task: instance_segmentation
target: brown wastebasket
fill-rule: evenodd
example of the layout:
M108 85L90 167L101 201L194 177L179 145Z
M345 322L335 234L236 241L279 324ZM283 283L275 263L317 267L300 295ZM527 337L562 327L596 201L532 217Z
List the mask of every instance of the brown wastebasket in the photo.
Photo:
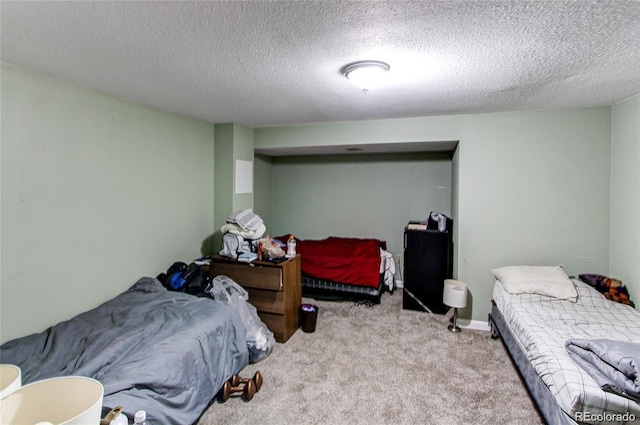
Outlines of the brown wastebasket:
M300 324L303 331L307 333L311 333L315 332L318 312L318 308L316 305L308 304L302 304L300 307Z

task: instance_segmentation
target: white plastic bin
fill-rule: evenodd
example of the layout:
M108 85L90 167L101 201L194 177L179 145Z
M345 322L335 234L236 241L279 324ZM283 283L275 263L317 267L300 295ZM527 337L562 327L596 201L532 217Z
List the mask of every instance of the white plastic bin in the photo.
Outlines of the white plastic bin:
M0 411L0 423L4 425L14 425L48 423L64 425L98 425L101 419L103 395L103 386L96 380L84 377L69 376L38 381L22 387L3 399Z
M6 364L0 364L0 399L1 399L9 395L19 388L21 387L21 372L20 368L14 365Z

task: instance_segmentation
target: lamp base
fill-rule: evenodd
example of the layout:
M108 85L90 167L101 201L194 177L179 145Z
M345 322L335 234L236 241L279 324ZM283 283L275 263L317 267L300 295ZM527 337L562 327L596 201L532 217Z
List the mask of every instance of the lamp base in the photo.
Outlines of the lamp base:
M452 324L448 326L449 331L454 332L460 332L461 330L457 323L457 308L453 308L454 312L452 319L451 318Z

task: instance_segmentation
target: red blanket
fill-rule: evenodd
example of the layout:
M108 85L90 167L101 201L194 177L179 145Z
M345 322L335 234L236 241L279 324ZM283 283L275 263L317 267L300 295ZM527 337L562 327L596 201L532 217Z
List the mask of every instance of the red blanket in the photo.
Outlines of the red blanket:
M380 252L381 241L376 239L367 239L336 237L329 237L323 240L304 240L296 239L297 245L297 251L301 256L301 264L302 274L311 277L354 285L378 288L380 279L380 263L381 259ZM279 240L286 242L287 237L280 237Z

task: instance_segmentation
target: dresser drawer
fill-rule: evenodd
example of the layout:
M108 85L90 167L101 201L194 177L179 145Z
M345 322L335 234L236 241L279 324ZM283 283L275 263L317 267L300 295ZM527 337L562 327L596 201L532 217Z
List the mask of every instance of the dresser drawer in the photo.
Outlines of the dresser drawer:
M217 262L211 265L213 273L213 275L226 275L246 288L250 288L263 289L273 291L281 291L283 287L282 269L278 267L262 266L259 265L251 266L241 263L231 263Z
M281 315L285 313L284 291L274 291L250 288L245 288L249 294L249 301L258 311Z
M260 318L273 333L277 342L285 342L298 330L298 310L301 304L301 268L299 256L275 264L261 261L257 261L251 264L243 263L219 256L213 256L209 271L210 278L214 278L219 275L225 275L243 287L249 294L249 301L256 309Z
M264 312L259 312L258 314L260 318L274 335L276 341L281 342L286 342L289 338L293 332L289 329L288 329L285 316L280 315L276 315Z

